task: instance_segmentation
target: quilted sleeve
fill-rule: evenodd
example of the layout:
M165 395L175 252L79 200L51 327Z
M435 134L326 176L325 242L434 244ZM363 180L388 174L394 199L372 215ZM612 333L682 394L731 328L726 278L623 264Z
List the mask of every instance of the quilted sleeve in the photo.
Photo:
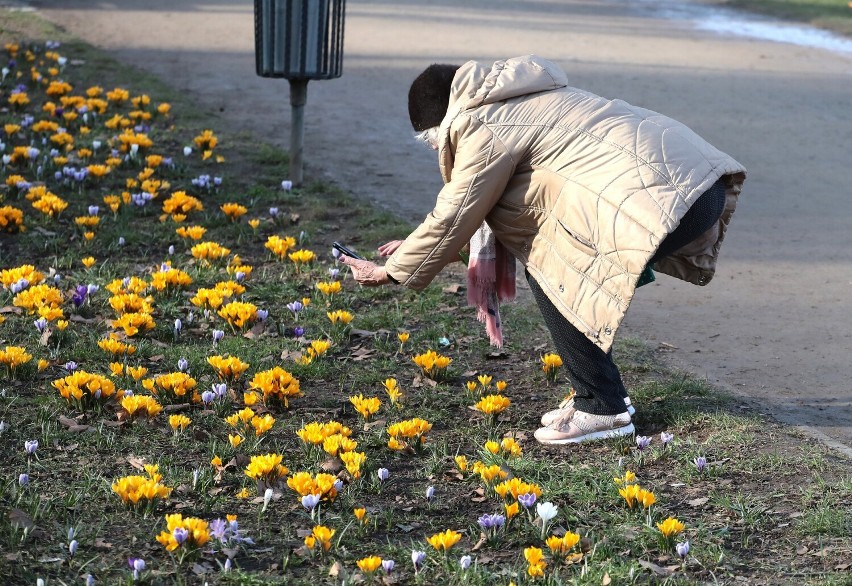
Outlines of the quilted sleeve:
M502 194L515 169L515 163L503 144L488 128L475 118L467 117L458 123L455 156L450 179L440 191L434 209L418 227L410 234L385 265L387 273L402 285L417 290L425 288L447 263L458 260L458 253L468 242Z

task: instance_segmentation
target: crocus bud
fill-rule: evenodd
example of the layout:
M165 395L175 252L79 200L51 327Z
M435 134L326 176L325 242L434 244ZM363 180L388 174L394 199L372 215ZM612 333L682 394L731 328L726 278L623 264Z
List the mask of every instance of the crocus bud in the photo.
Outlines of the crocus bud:
M380 481L384 481L389 477L389 473L388 469L384 468L379 468L377 472L377 475Z
M178 544L178 545L182 545L186 540L189 536L189 531L181 527L177 527L173 530L172 535Z
M25 473L23 473L19 475L19 477L18 482L21 487L27 487L30 481L29 475Z
M426 558L426 553L422 551L413 550L411 554L411 561L415 568L415 571L419 571L419 570Z
M69 554L73 557L76 553L79 545L77 540L73 540L69 543L68 548Z
M302 506L306 509L310 511L314 509L318 505L320 501L320 495L314 494L308 494L303 496L301 500Z
M292 181L288 180L285 180L281 182L281 186L283 190L288 191L288 192L292 190L293 185Z
M462 570L466 570L470 567L472 560L471 556L467 555L461 557L459 563Z
M185 372L187 370L188 366L188 360L184 358L180 358L177 363L178 368L181 372ZM177 321L179 321L180 320L176 320L176 328L177 326Z

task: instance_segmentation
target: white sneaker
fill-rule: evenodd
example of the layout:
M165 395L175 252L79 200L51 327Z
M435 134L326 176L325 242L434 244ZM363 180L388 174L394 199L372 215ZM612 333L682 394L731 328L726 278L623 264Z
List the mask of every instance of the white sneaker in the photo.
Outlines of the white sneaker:
M561 402L558 408L547 412L541 417L541 425L546 427L555 421L562 415L564 411L574 408L574 397L572 392L572 395ZM635 410L629 397L625 397L624 401L627 409L627 413L631 416L635 414Z
M630 435L636 430L627 411L617 415L596 415L571 409L563 411L563 416L555 421L551 425L538 429L534 435L536 440L540 443L548 445L561 445L577 443L593 440Z

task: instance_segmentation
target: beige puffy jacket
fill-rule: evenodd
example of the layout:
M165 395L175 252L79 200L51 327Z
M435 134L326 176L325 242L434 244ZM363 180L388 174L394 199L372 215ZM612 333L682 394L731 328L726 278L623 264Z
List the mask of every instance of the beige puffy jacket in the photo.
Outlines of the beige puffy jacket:
M745 167L700 138L684 125L658 113L567 86L566 74L554 64L534 55L486 64L469 61L454 76L448 111L440 126L439 165L445 184L431 213L386 262L387 273L406 287L419 290L427 286L444 266L453 260L485 219L501 243L522 262L562 314L606 352L632 299L638 278L663 239L675 229L691 203L725 175L728 199L719 223L693 243L654 263L655 270L702 286L714 275L718 252L745 177Z

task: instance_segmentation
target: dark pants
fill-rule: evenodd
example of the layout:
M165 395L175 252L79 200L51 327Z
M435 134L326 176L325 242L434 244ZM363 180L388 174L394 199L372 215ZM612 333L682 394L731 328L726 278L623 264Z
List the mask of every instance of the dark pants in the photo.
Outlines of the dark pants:
M539 285L527 271L526 276L534 296L553 339L558 353L567 369L575 393L575 405L578 410L599 415L612 415L622 413L626 410L624 402L627 393L610 352L605 353L567 320L550 301ZM725 203L725 188L721 179L698 198L684 216L676 229L663 240L650 262L668 255L696 239L720 219Z

